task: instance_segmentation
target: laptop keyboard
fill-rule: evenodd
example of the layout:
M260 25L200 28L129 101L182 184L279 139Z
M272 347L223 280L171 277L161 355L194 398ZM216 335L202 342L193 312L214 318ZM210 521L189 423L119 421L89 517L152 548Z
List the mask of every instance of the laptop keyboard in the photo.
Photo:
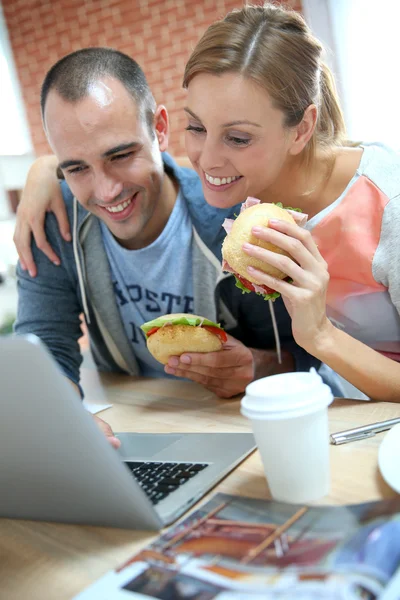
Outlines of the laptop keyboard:
M133 462L125 461L125 463L143 490L154 505L167 497L171 492L175 491L207 467L209 463L188 463L166 462Z

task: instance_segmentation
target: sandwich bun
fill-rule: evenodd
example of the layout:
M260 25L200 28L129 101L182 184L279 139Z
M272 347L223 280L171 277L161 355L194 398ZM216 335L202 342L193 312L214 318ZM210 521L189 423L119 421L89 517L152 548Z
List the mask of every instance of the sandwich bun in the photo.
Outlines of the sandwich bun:
M259 203L248 208L242 211L238 217L233 222L231 231L224 240L222 247L222 257L234 271L249 281L257 284L258 282L247 270L248 265L256 268L278 279L285 279L287 275L278 269L260 260L246 254L242 249L243 244L248 243L258 246L283 255L290 256L288 253L271 243L256 238L251 232L254 226L269 227L268 223L270 219L277 219L291 223L296 224L295 220L288 211L272 203Z
M156 321L163 324L153 333L147 337L147 347L151 355L158 361L163 364L167 363L170 356L179 356L186 352L206 353L218 351L222 349L222 341L218 335L199 325L202 321L212 327L215 324L199 316L190 314L178 313L176 314L165 315ZM177 323L172 322L179 320L186 320L197 321L197 325ZM226 336L224 331L220 328L221 336Z

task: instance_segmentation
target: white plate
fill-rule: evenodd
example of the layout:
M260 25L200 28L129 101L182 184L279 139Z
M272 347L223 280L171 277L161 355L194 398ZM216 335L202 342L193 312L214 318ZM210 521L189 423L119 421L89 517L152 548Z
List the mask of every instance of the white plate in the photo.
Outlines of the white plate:
M397 424L387 432L379 447L378 460L381 473L387 484L393 488L396 492L400 493L400 424Z

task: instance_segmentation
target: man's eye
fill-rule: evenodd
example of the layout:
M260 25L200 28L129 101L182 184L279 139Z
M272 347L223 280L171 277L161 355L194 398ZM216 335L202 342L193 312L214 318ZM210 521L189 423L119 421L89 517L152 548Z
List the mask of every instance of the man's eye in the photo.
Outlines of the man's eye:
M132 152L129 152L125 153L112 156L111 160L113 161L117 161L128 157L132 155L134 153Z
M72 174L76 174L84 172L87 168L86 166L80 166L76 167L67 171L67 174L71 175Z
M197 126L189 125L185 128L187 132L188 131L191 131L197 133L201 133L205 132L205 131L204 127L200 126Z

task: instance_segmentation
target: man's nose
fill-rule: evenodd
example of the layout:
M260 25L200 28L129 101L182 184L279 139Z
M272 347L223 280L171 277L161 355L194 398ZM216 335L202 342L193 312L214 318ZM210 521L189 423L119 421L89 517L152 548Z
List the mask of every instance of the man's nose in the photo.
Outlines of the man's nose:
M123 182L107 173L101 173L96 175L94 192L97 199L102 202L106 203L110 203L120 194L123 189Z

